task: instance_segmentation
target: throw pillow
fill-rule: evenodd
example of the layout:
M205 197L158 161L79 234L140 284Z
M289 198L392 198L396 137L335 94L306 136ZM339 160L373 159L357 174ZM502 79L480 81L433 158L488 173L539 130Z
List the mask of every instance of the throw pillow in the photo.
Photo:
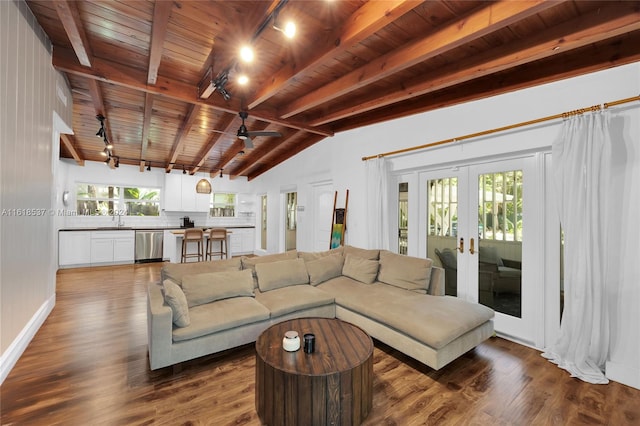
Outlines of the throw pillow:
M379 249L365 249L354 247L355 246L345 245L343 251L345 256L349 254L365 259L372 260L379 260Z
M309 276L303 259L292 259L275 262L257 264L255 267L260 291L268 291L284 287L309 283Z
M183 276L188 275L192 275L204 273L227 271L235 271L240 270L242 266L240 258L234 258L230 259L227 259L204 262L180 263L165 263L161 271L161 277L162 281L170 279L179 285L182 285Z
M171 280L165 280L163 283L163 292L165 301L170 307L172 311L172 322L178 327L186 327L190 325L190 318L188 308L188 304L185 295L180 287Z
M303 259L306 261L310 261L319 259L327 256L336 255L342 255L343 251L343 247L341 246L335 249L331 249L326 251L314 252L298 252L298 257Z
M190 275L185 275L182 280L182 287L189 307L201 305L218 300L236 297L255 297L254 291L253 280L251 272L247 270L235 271L218 272Z
M384 250L380 252L380 264L378 280L387 284L413 291L422 293L426 293L429 288L432 260L427 258L420 258L397 254Z
M337 255L333 255L321 257L315 260L306 261L306 265L311 285L315 286L330 279L341 276L344 262L344 257L338 253Z
M364 259L350 254L346 254L344 264L342 271L342 275L346 276L366 284L371 284L376 280L379 264L377 260Z

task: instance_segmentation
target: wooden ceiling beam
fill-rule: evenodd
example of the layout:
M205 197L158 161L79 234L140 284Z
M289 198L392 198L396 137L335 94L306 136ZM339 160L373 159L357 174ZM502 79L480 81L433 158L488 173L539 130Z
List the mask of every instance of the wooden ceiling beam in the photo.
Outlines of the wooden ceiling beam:
M398 72L463 45L549 8L557 6L557 2L534 1L507 1L496 3L482 3L487 5L471 12L422 39L412 41L397 49L370 62L366 65L347 74L295 100L281 112L280 118L288 118L324 103L376 82Z
M216 123L216 127L224 129L220 131L213 131L209 137L203 149L199 152L197 157L198 161L197 164L190 173L193 174L198 172L207 159L210 152L220 140L225 133L232 133L233 131L235 119L239 116L231 114L227 114L220 122Z
M239 98L235 98L227 102L220 99L208 100L197 99L195 86L159 75L156 85L146 85L146 74L138 69L99 58L93 58L93 65L90 69L81 66L69 49L59 48L54 49L52 61L55 68L61 71L80 76L142 91L148 93L165 96L195 105L205 106L229 113L236 114L243 108ZM310 126L304 122L296 120L285 120L280 118L275 114L264 109L254 109L249 113L253 118L290 128L304 131L325 136L333 136L333 131L327 127L316 127Z
M376 93L365 99L359 99L310 123L313 125L323 125L426 94L511 68L562 53L629 32L640 29L640 11L629 1L628 3L601 8L577 19L560 24L536 35L488 51L413 79L405 83L399 88Z
M154 95L150 93L145 93L144 114L140 155L140 171L143 172L144 171L146 152L147 152L149 135L150 131L152 114L154 98Z
M268 81L248 104L249 109L253 109L273 96L294 78L299 78L320 64L342 53L353 46L361 42L419 5L420 3L413 0L396 0L392 1L371 1L366 3L355 12L345 23L342 28L336 29L322 40L319 45L307 50L310 55L299 62L289 62L271 77Z
M551 58L527 64L457 86L455 90L440 91L410 100L401 104L378 109L369 113L352 117L341 122L335 131L344 131L429 111L477 100L504 93L512 92L618 66L640 61L640 32L635 32L573 50L565 56L563 62L555 61Z
M54 4L59 18L70 41L80 64L86 67L91 67L92 50L81 20L77 6L77 2L73 1L59 0L54 0Z
M226 165L232 161L237 155L244 151L245 147L243 140L237 139L232 145L225 153L215 166L211 169L210 176L212 178L217 176L217 171L224 169Z
M292 157L318 142L322 139L315 135L308 135L308 137L297 143L294 148L283 151L279 153L275 153L270 156L266 156L261 159L263 164L250 171L246 176L249 181L264 173L270 169Z
M195 104L191 104L177 134L171 152L168 166L166 168L167 173L171 172L179 154L179 153L194 122L201 109L201 105Z
M264 143L252 150L250 154L245 156L239 165L228 173L230 178L233 179L248 170L263 159L266 155L275 150L276 147L298 136L304 132L298 131L286 136L281 137L283 138L273 138L277 139L277 143Z
M84 166L85 161L75 147L75 140L72 135L60 134L60 137L63 143L66 148L71 154L74 159L79 166Z
M173 5L173 1L156 1L154 7L154 12L152 24L151 44L149 54L149 62L147 80L147 84L154 85L156 84L158 73L158 69L161 61L164 42L167 34L167 30L169 19Z

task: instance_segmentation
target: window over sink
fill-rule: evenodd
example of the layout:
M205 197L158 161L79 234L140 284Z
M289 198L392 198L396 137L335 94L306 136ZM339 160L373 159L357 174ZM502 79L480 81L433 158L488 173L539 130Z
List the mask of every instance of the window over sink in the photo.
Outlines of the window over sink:
M76 211L78 216L159 216L160 212L160 204L161 190L157 188L144 188L98 184L79 183L76 187Z

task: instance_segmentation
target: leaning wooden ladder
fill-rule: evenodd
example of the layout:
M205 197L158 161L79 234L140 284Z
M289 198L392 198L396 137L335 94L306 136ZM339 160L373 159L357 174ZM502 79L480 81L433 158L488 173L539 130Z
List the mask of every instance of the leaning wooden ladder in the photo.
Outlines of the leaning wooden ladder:
M330 241L330 249L334 249L344 244L344 237L346 230L347 209L349 196L349 190L346 190L345 208L336 208L338 193L338 191L335 191L332 218Z

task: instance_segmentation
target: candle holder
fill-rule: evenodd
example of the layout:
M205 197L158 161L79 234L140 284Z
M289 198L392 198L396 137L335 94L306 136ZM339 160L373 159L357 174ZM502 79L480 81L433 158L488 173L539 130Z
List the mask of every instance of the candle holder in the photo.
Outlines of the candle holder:
M285 351L292 352L299 350L301 345L300 338L297 331L287 331L284 336L283 341L283 348Z

